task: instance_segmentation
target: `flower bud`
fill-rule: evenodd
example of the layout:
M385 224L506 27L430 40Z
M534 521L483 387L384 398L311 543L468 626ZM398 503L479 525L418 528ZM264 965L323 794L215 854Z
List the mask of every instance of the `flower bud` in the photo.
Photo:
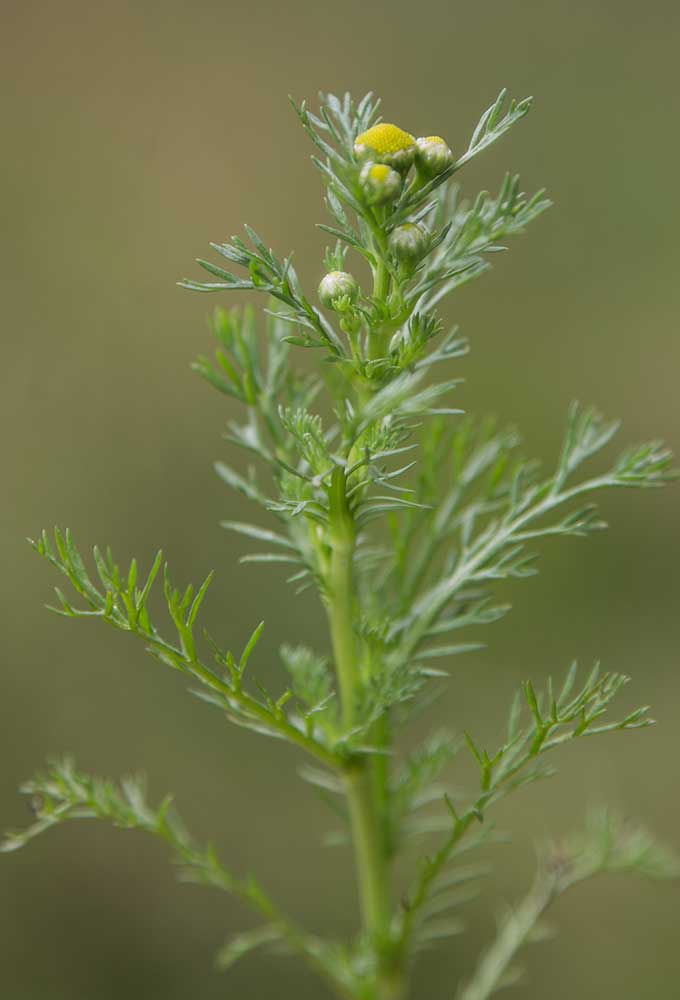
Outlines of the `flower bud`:
M416 150L415 157L418 170L428 178L436 177L453 164L453 154L448 146L442 138L438 136L419 137L416 141Z
M416 151L414 136L392 124L386 123L381 123L360 134L354 144L354 154L358 160L370 160L380 163L384 163L403 174L407 173L413 163Z
M325 275L318 287L319 298L323 305L333 310L342 312L347 310L357 299L359 292L359 287L353 276L347 272L341 271L331 271Z
M379 205L395 200L400 194L402 187L402 179L399 173L386 164L367 162L361 170L359 181L368 205Z
M415 265L425 252L428 244L427 234L421 226L411 223L407 223L394 228L388 239L388 247L390 251L399 262L410 265Z

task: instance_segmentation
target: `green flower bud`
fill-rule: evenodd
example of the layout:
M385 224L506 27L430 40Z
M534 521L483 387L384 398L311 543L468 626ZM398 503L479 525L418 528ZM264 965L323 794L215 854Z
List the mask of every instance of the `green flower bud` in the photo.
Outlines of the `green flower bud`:
M353 276L347 272L341 271L331 271L324 276L319 285L318 290L319 298L323 305L335 311L344 312L356 301L359 293L359 287Z
M386 164L403 174L407 173L413 163L416 151L414 137L409 133L392 124L386 123L380 123L357 136L354 146L354 152L357 159L362 160L369 160L380 163Z
M453 164L453 153L442 138L438 136L419 137L416 141L416 163L418 170L428 178L436 177Z
M399 262L411 265L415 265L425 252L428 244L427 232L420 226L412 223L407 223L394 228L388 239L388 247L390 251Z
M368 205L379 205L394 201L399 195L402 188L402 179L399 173L386 164L367 162L362 169L359 180Z

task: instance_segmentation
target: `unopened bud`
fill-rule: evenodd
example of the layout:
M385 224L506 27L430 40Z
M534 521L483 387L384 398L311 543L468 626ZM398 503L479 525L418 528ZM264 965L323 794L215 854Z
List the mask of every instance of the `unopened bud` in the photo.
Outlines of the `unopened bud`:
M363 166L359 179L361 187L368 204L373 205L385 204L394 200L399 196L402 188L402 179L399 173L386 164L369 162Z
M381 123L360 134L354 144L354 153L358 160L370 160L390 166L401 173L406 174L413 163L416 151L414 136L391 123Z
M347 272L341 271L331 271L324 276L319 285L318 290L319 298L323 305L335 311L343 312L349 308L357 299L359 292L359 287L353 276Z
M416 151L415 155L417 168L423 174L429 178L435 178L453 164L453 156L452 152L444 140L438 136L419 137L416 141Z
M388 247L390 251L398 261L407 264L414 265L423 255L427 248L427 234L421 226L411 223L407 223L394 228L388 239Z

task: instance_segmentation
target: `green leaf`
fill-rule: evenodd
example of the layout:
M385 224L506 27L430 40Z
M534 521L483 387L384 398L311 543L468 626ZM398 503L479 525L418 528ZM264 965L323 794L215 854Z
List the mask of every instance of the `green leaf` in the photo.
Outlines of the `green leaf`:
M235 935L218 953L216 957L216 965L220 970L225 971L241 958L257 948L276 942L280 942L282 938L281 930L273 925L265 925L254 930Z

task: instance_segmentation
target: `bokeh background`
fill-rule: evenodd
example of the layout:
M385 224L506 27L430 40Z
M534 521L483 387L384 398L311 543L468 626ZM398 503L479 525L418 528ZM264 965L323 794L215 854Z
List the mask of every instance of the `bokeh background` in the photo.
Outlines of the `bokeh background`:
M55 577L23 541L46 525L71 525L82 545L111 542L122 562L137 553L144 565L162 544L179 580L200 579L213 567L219 571L206 609L210 630L235 648L264 616L263 674L274 680L277 644L301 639L324 648L323 617L313 597L294 598L278 572L235 564L244 547L217 526L220 518L247 514L212 473L211 462L230 450L220 438L230 406L187 370L193 355L211 348L204 317L215 301L179 290L174 280L197 271L192 259L248 221L281 253L296 248L298 267L312 288L321 274L323 208L309 147L286 102L324 89L381 92L385 115L418 134L441 133L458 149L501 86L538 98L529 118L464 172L466 191L496 187L505 169L521 172L527 191L546 184L557 205L502 257L491 275L463 289L447 309L473 343L460 400L467 410L496 412L525 429L528 452L554 456L569 401L575 396L625 420L625 442L663 435L680 447L677 61L680 9L672 0L514 3L241 3L193 1L9 3L2 10L2 366L1 615L0 825L21 825L29 814L14 788L50 754L70 749L84 768L113 775L143 767L155 797L171 789L196 834L213 838L235 871L258 870L264 883L303 921L320 932L351 933L354 895L349 857L318 844L333 818L295 774L297 754L224 725L219 714L186 695L184 683L119 634L50 616L43 608ZM593 741L562 754L558 779L523 791L498 816L516 835L511 845L494 848L495 875L471 913L470 930L420 963L417 996L447 997L492 931L494 909L521 892L530 877L534 837L575 827L589 804L603 800L646 821L680 849L678 789L679 493L674 489L605 497L610 530L586 542L567 540L544 549L541 576L513 587L514 613L487 632L488 649L456 664L449 697L437 710L439 721L467 726L491 742L518 681L563 671L573 657L632 674L627 706L649 701L661 725L645 733ZM164 850L140 836L74 823L0 863L0 990L8 1000L184 1000L189 997L321 998L326 992L291 960L252 957L223 978L212 969L212 955L230 933L254 922L234 900L175 883ZM530 999L676 997L680 978L677 938L678 888L613 880L589 884L562 901L553 916L560 936L525 953L530 977L509 995Z

